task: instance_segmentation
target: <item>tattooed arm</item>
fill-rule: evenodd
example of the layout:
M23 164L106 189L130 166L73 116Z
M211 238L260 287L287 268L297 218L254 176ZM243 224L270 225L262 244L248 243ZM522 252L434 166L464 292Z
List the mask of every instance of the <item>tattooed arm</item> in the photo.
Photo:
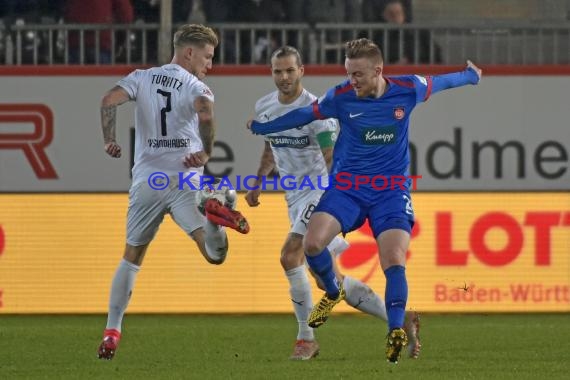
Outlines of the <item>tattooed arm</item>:
M215 125L213 107L214 103L204 97L198 97L195 102L195 106L198 113L199 119L199 131L202 141L204 148L205 153L210 155L212 151L215 135Z
M261 192L262 178L268 176L274 169L276 165L275 162L270 143L266 140L264 148L257 173L257 179L254 185L254 188L248 191L245 198L247 202L250 207L255 207L260 204L259 199Z
M130 100L128 93L121 86L115 86L104 95L101 102L101 123L106 153L113 157L117 158L121 157L121 147L116 142L116 110L118 106Z
M184 163L185 167L200 167L205 165L209 159L213 149L216 127L214 117L214 103L206 97L199 96L194 102L194 107L198 114L199 120L199 132L203 146L203 151L193 153L185 156Z

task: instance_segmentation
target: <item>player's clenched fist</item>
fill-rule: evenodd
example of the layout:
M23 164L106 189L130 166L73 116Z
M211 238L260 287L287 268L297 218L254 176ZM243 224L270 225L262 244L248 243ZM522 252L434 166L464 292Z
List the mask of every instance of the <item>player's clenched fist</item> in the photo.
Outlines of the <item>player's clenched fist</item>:
M259 199L260 194L262 189L258 188L257 189L249 190L246 195L245 197L246 201L250 207L256 207L260 204Z
M105 145L105 149L106 153L112 157L116 158L120 158L121 156L121 147L116 142L112 142L110 143L106 143Z
M189 168L194 167L201 167L205 165L208 161L209 159L208 153L207 155L204 151L200 151L190 154L186 155L183 162L185 167Z

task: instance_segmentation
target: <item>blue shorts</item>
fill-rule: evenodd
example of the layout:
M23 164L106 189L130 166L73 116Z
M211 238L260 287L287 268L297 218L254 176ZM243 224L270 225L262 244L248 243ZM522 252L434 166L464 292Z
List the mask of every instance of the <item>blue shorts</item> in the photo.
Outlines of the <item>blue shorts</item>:
M368 219L375 238L384 231L391 229L400 229L411 233L414 223L414 216L410 193L406 190L397 189L388 191L378 191L373 202L358 198L354 192L349 192L332 187L326 190L320 200L314 212L324 212L329 214L339 221L343 234L356 230Z

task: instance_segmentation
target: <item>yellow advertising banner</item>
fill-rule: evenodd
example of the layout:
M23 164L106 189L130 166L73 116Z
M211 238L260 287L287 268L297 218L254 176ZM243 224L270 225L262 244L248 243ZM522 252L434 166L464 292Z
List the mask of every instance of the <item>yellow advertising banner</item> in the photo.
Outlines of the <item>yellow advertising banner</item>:
M570 193L418 193L412 196L417 220L408 257L409 307L423 312L570 312ZM0 313L106 313L109 288L114 271L122 256L125 237L125 221L128 196L123 194L1 194L0 199ZM288 232L287 211L282 193L262 194L260 207L248 208L243 199L237 204L248 218L252 228L248 236L229 231L230 249L227 261L221 267L207 264L192 241L167 217L148 252L138 277L129 312L160 313L233 313L292 312L287 283L279 262L280 249ZM385 279L379 267L378 251L366 225L346 236L352 246L339 257L338 265L345 274L365 281L383 297ZM352 311L347 305L341 305L339 311ZM321 293L315 286L314 296L317 300Z

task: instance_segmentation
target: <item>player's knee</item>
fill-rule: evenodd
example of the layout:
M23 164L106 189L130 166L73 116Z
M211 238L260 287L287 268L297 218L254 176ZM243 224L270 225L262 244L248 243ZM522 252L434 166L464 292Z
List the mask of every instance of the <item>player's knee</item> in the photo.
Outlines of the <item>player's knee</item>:
M281 252L280 262L284 270L289 270L298 267L302 265L304 261L304 256L302 251L292 251L284 248Z
M383 270L384 270L393 266L400 265L402 264L402 260L401 260L397 257L393 255L385 254L386 255L382 255L382 266Z
M148 247L148 243L143 245L135 246L127 243L125 249L123 257L126 261L135 265L141 266L144 259L145 254Z
M306 237L305 235L304 246L304 250L307 254L312 256L322 252L327 245L327 242L323 239L317 236L318 237L308 235Z

